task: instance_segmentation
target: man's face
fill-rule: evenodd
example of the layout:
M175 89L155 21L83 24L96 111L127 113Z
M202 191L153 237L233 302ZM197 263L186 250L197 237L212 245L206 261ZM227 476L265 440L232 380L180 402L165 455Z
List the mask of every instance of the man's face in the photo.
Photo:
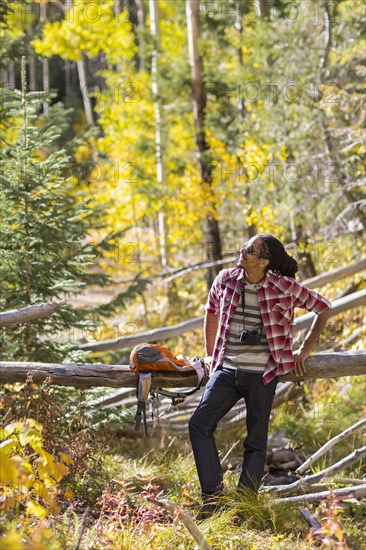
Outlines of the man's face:
M240 251L240 255L237 264L238 267L248 268L252 267L258 267L261 260L260 253L261 255L261 241L260 237L255 236L250 239L243 247Z

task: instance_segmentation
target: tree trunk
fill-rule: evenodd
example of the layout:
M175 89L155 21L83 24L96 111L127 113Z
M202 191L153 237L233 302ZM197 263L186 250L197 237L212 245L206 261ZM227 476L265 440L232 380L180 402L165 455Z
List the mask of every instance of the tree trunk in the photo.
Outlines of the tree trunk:
M145 26L145 22L146 16L145 14L143 0L136 0L137 9L138 29L138 67L139 71L145 71L145 54L144 56L145 46L143 34Z
M186 7L189 53L191 69L194 114L196 134L196 141L203 188L208 186L211 190L212 194L211 198L214 215L207 214L203 224L204 234L203 248L205 252L205 259L208 261L222 260L221 239L219 225L216 214L216 205L212 190L212 161L211 152L206 139L205 130L205 119L206 97L204 93L204 89L202 63L202 59L199 53L199 49L198 44L200 36L200 0L186 0ZM219 270L217 267L212 267L207 270L206 280L209 289Z
M43 58L42 61L42 72L43 86L43 90L49 91L49 61L47 58ZM43 112L46 116L48 113L49 108L48 103L44 102L43 105Z
M269 20L270 18L270 0L259 0L260 13L261 17Z
M342 193L347 201L352 206L364 229L366 229L366 217L361 207L353 193L348 188L347 178L343 172L340 160L330 132L328 118L326 110L322 110L323 115L321 119L324 135L324 139L329 156L331 160L335 175ZM327 75L329 56L332 47L333 29L333 23L330 11L330 6L328 1L324 1L324 10L325 30L326 40L322 62L320 73L320 82L326 86L327 84ZM319 89L319 100L323 99L323 92Z
M79 80L80 88L83 100L84 108L85 113L87 122L90 125L95 125L93 111L90 98L88 92L86 72L85 63L87 57L83 53L81 59L77 61L77 64Z
M29 55L29 90L32 91L36 91L37 89L36 74L36 60L33 52L31 51Z
M72 105L73 101L73 89L72 68L72 63L70 60L66 59L64 60L65 82L65 105L68 106Z
M155 121L155 140L156 162L158 188L164 193L166 187L164 163L163 159L162 128L162 123L160 105L160 91L157 70L159 56L160 42L159 17L157 0L149 0L150 18L150 28L154 43L152 55L152 63L151 72L153 97L154 101ZM165 225L163 212L161 209L158 214L158 222L160 245L160 255L162 267L164 271L167 267L166 250Z
M9 84L8 89L13 90L15 89L15 66L13 61L9 62L9 70L8 77L9 75L8 82Z
M300 261L299 267L300 279L302 280L316 276L316 271L311 252L304 250L301 254L300 258L301 262ZM309 244L307 235L304 230L304 227L300 224L295 225L295 237L294 241L297 243L302 241L305 245Z
M83 53L81 53L81 57L79 61L77 61L77 67L79 80L79 84L83 101L84 108L87 124L94 125L95 123L91 101L88 92L86 72L86 62L87 56ZM67 14L72 8L72 0L65 0L65 13Z

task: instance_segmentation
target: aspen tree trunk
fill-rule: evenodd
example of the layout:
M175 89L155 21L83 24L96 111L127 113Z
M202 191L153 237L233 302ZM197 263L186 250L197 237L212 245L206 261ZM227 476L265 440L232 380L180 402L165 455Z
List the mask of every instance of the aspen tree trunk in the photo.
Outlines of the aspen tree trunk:
M46 91L49 91L49 61L47 57L43 57L42 60L42 89ZM39 18L40 17L41 24L42 23L44 22L46 16L45 9L41 6ZM43 105L43 111L44 115L48 115L49 108L48 103L44 102Z
M120 21L120 14L123 9L119 0L118 0L113 3L113 10L114 16L117 21ZM121 64L119 63L115 63L117 64L113 65L113 70L114 70L118 73L122 72L121 71Z
M47 58L43 58L42 61L42 74L43 86L43 90L49 91L49 62ZM48 104L44 102L43 105L43 111L46 116L48 113L49 108Z
M196 140L203 187L209 186L212 189L212 166L211 151L206 139L205 130L205 117L206 99L204 91L202 59L199 53L198 43L200 36L200 0L186 0L187 29L188 33L189 56L191 68L194 115L196 132ZM204 220L204 236L203 249L206 253L204 259L211 261L217 261L222 259L220 230L217 217L208 214ZM209 289L219 269L216 267L212 267L207 270L206 277L207 284ZM214 198L212 196L212 205L216 211Z
M238 50L237 49L239 63L240 67L243 67L243 60L242 47L243 39L242 37L243 33L243 29L239 3L236 4L237 16L236 18L237 22L236 27L240 35L240 38ZM238 99L238 110L243 121L246 114L246 110L244 98L240 95ZM254 236L257 232L257 228L255 224L251 224L246 227L247 235L245 236L248 240ZM248 200L249 214L253 211L250 201L250 186L246 184L244 191L247 202ZM237 156L237 160L240 170L241 168L241 160L239 154Z
M83 100L84 108L85 113L87 122L90 125L94 125L94 117L90 98L88 93L85 63L86 57L83 53L81 59L77 61L78 74L79 78L80 87Z
M29 91L36 91L37 86L36 81L36 62L35 57L33 52L30 52L29 57Z
M157 178L158 188L162 190L165 186L165 174L162 150L162 124L160 107L159 88L157 69L159 54L160 41L159 18L158 7L157 0L149 0L150 18L150 28L154 43L152 55L152 66L151 70L152 86L155 115L155 144L156 156ZM159 211L158 216L158 220L160 247L160 255L162 267L164 271L167 267L166 250L165 227L163 211Z
M93 112L88 92L87 86L86 71L85 64L86 58L85 54L81 54L81 60L77 61L77 65L79 80L80 89L81 91L86 119L88 124L93 125L95 124ZM72 0L66 0L65 5L65 11L66 13L70 11L72 7Z
M12 60L9 64L8 81L9 85L8 89L13 90L15 89L15 66L13 61Z
M8 88L8 72L5 68L1 68L1 86L5 88Z
M349 188L349 183L343 169L341 160L339 158L337 149L330 131L330 126L327 112L323 109L323 115L321 119L326 149L331 160L333 169L341 191L346 200L353 206L354 211L362 225L366 230L366 217L360 204L354 194ZM327 0L324 3L324 14L326 43L325 44L320 73L320 83L327 85L329 56L332 47L333 35L333 22L330 11L331 7ZM323 97L323 91L318 88L319 102Z
M37 87L36 76L36 60L34 52L32 45L30 45L28 61L29 71L29 91L36 91ZM38 12L36 6L33 1L30 6L31 11L34 15L34 21L33 18L31 24L26 28L26 33L31 41L33 31L33 27L37 22Z
M138 43L139 47L138 52L138 59L139 71L145 71L145 61L144 48L145 46L143 37L143 33L145 26L145 20L146 18L144 8L143 0L136 0L137 9L138 29L139 34L138 35Z
M270 0L259 0L259 4L260 12L261 17L269 20L270 18Z

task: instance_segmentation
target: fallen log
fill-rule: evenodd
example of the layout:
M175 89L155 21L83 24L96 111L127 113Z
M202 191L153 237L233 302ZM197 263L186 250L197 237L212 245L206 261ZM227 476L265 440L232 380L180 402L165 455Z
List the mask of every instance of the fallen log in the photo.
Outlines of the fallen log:
M186 332L192 331L201 328L203 325L204 316L186 321L173 326L154 329L133 335L110 339L99 342L92 342L79 344L76 348L88 351L103 351L130 348L140 343L148 342L148 343L161 341L176 337ZM364 305L366 295L365 288L350 295L333 301L331 316L334 316L347 310ZM297 318L294 322L295 332L299 332L311 326L312 322L315 317L315 313L308 313Z
M334 489L329 491L323 491L315 493L312 493L289 497L277 498L273 501L276 503L291 502L298 502L305 501L309 502L318 501L327 498L330 494L334 495L338 497L347 498L366 498L366 484L351 487L347 487L338 489Z
M340 279L343 279L358 272L362 271L366 269L366 259L361 259L361 260L350 265L344 267L336 268L330 271L302 281L301 280L301 284L303 284L310 288L317 288L325 284L336 281Z
M203 324L204 317L198 317L169 327L157 328L133 335L114 339L105 340L101 342L84 343L77 346L78 349L86 350L101 351L127 348L131 348L140 343L148 342L148 343L166 340L170 338L174 338L186 332L192 331L201 328Z
M2 361L0 365L0 383L25 382L30 372L34 383L41 383L50 376L53 385L73 386L82 388L95 387L136 387L136 377L127 365L87 364L62 364L31 362L12 362ZM297 381L306 379L333 378L366 374L365 351L360 351L323 353L314 354L307 359L305 364L307 370L304 376L298 377L294 374L287 374L280 377L280 381ZM153 375L153 387L192 387L196 385L197 377L195 373L160 372Z
M297 468L296 473L301 473L305 470L332 447L352 433L361 428L366 426L366 418L362 419L342 432L338 434L328 441L301 465Z
M0 313L0 326L11 329L15 328L19 324L50 316L58 309L67 303L64 299L60 301L31 305L16 309Z
M348 478L342 478L332 477L332 483L350 485L361 485L365 484L366 479ZM327 479L325 476L325 480Z

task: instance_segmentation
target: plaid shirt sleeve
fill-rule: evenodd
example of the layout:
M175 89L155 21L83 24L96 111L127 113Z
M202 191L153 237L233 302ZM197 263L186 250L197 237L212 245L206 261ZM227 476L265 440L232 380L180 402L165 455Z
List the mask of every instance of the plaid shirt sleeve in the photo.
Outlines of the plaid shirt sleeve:
M295 281L293 285L292 292L294 299L294 307L306 309L307 310L319 314L328 309L332 307L331 303L325 298L321 295L313 290L310 289L305 286L300 284Z
M219 294L220 294L219 290L221 282L221 272L216 277L212 285L208 295L207 301L204 308L207 312L217 315L220 313L220 299Z

